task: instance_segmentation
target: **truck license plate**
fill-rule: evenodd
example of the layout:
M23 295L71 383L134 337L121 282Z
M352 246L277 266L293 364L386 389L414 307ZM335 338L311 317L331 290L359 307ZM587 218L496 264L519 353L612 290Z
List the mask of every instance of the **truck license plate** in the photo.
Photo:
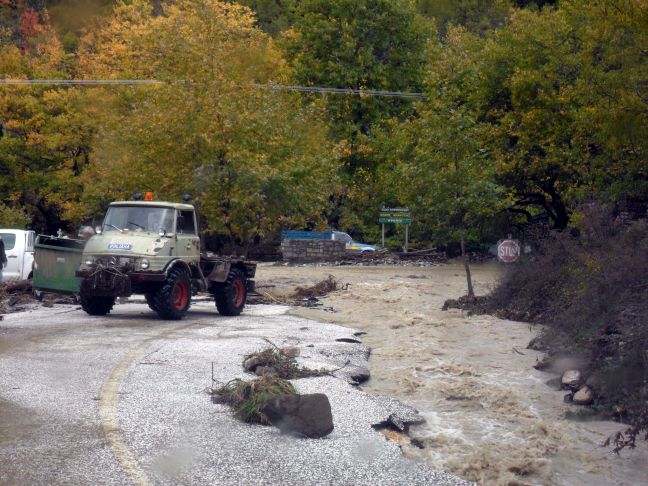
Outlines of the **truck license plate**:
M128 243L109 243L107 246L108 249L113 250L131 250L132 248L132 244Z

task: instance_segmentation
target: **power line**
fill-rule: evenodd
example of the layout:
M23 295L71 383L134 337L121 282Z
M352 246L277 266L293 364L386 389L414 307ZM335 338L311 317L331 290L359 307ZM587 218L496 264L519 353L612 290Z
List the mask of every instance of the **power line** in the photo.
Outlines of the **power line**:
M415 99L422 99L426 96L423 93L379 90L344 88L337 88L312 86L283 85L271 83L269 84L253 84L252 86L259 89L268 89L274 91L287 91L311 93L333 94L344 95L359 95L379 97L391 97ZM162 81L145 79L141 80L111 79L58 80L52 79L36 79L32 80L14 79L0 79L0 85L62 85L66 86L85 85L151 85L166 84ZM184 83L184 81L178 81L178 83Z
M253 86L264 89L315 93L338 94L345 94L362 95L384 97L390 97L413 98L420 99L424 98L424 93L392 91L374 90L363 89L341 88L335 88L311 86L277 85L279 84L256 84Z
M132 80L110 79L59 80L47 79L35 79L31 80L15 79L0 79L0 84L11 85L140 85L165 84L161 81L155 80Z

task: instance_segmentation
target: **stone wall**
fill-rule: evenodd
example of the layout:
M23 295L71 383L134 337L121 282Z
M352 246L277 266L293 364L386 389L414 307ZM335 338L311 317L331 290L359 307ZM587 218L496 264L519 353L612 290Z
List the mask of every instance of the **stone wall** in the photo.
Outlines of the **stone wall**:
M345 253L345 243L341 241L328 240L290 239L284 239L281 244L281 248L284 261L299 263L311 262L334 261L338 261L344 257Z

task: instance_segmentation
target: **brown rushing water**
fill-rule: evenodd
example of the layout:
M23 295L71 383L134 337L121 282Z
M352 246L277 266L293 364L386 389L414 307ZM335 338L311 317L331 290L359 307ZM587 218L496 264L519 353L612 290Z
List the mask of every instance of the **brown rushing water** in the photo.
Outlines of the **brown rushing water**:
M440 311L443 301L465 294L465 277L461 266L413 267L380 266L376 267L288 267L263 265L259 269L257 279L260 285L274 285L274 292L286 292L298 285L313 284L331 274L349 286L348 290L332 293L322 302L336 309L336 314L312 309L296 309L293 313L315 319L343 324L368 332L361 339L374 350L370 363L372 378L363 388L371 393L389 395L415 406L427 420L410 431L426 445L423 450L407 448L406 452L438 468L487 485L529 484L574 486L633 485L648 484L648 445L642 441L636 450L615 455L601 445L610 434L623 429L623 425L611 422L577 422L564 419L565 410L578 408L562 402L563 392L553 390L544 383L555 375L534 370L532 366L542 354L525 348L536 332L529 324L502 320L488 316L469 316L458 310ZM495 284L499 267L495 264L475 265L474 274L477 293L484 294Z

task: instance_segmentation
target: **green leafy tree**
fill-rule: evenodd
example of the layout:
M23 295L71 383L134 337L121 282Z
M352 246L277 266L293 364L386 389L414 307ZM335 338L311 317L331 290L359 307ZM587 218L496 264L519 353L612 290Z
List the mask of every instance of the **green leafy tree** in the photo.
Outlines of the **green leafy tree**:
M430 34L426 26L417 16L412 4L405 0L306 0L299 5L293 30L286 34L284 44L295 71L294 78L299 84L325 87L398 91L418 91L422 85L426 43ZM351 172L368 163L363 145L373 125L392 116L412 113L412 101L396 98L380 98L368 96L341 96L329 95L326 100L335 138L342 141L346 163Z
M642 45L646 43L646 13L629 2L575 2L558 9L545 9L541 12L519 11L515 13L509 26L494 34L486 43L483 53L483 74L477 88L482 103L478 108L485 123L488 142L497 158L500 183L515 190L517 207L540 207L548 214L557 229L565 228L569 222L571 205L580 198L592 195L599 197L626 192L645 193L645 161L647 132L645 120L647 112L645 92L641 86L647 74ZM617 12L608 16L607 10Z
M441 36L445 35L449 24L463 27L472 32L479 33L484 33L492 29L500 27L507 21L512 3L508 0L416 0L416 7L424 15L435 19Z
M468 238L483 221L495 215L507 204L507 194L495 181L495 162L480 140L480 126L475 114L465 102L465 94L479 79L479 65L465 61L480 50L481 44L473 38L474 43L464 43L460 49L437 47L431 54L447 69L431 70L428 79L427 99L418 105L419 117L386 132L378 147L384 153L388 154L386 162L383 166L382 177L388 187L386 196L393 201L407 205L414 210L418 223L433 241L459 241L466 275L468 296L475 297L466 245Z
M426 45L433 32L430 24L417 14L410 0L307 0L299 3L293 27L283 33L282 44L294 71L294 84L363 90L378 90L416 92L422 88ZM342 184L336 187L327 219L332 226L348 230L361 237L372 234L377 210L372 197L371 188L375 187L379 160L371 149L373 129L393 117L401 119L414 114L413 100L359 95L327 95L323 99L330 128L330 138L340 150L339 174ZM310 99L320 100L314 94Z
M646 78L646 64L642 59L646 36L645 13L629 2L603 2L592 4L574 0L555 8L514 10L507 25L480 37L461 28L451 27L430 66L431 82L438 84L440 79L461 84L465 72L473 70L478 73L458 96L461 106L477 123L477 140L494 158L496 179L512 196L509 210L529 217L540 212L547 213L555 228L563 229L569 224L571 207L579 200L592 197L614 200L624 194L642 198L646 193L645 157L646 149L646 99L641 80Z
M613 202L625 198L648 199L648 173L646 161L648 154L648 102L646 48L648 44L648 10L645 3L619 0L586 2L579 0L567 0L562 2L559 14L564 16L579 41L579 48L576 54L581 73L573 84L573 95L581 104L575 119L575 131L574 144L581 153L586 164L581 174L586 183L583 188L607 202Z
M4 204L0 204L0 228L25 229L31 221L31 217L21 208L11 207Z
M256 23L263 31L274 37L276 37L283 31L289 28L292 24L294 20L296 6L298 2L295 0L237 0L239 4L249 7L255 12L257 18Z

